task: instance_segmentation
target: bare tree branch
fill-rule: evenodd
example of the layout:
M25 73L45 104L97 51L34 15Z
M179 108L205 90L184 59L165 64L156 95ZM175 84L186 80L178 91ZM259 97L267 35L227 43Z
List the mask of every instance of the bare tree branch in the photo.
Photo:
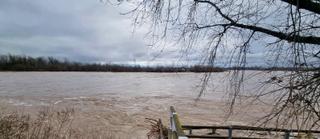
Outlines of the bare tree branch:
M220 8L217 5L210 1L204 0L195 0L195 2L201 3L205 3L209 4L214 7L221 16L222 17L230 22L229 26L233 26L241 28L259 32L267 34L278 38L282 40L287 40L288 42L305 43L312 44L316 44L320 45L320 37L314 36L305 36L295 35L295 33L291 34L292 33L287 34L280 32L275 31L261 27L252 25L249 25L238 23L222 12Z
M304 9L315 13L320 14L320 2L318 1L319 2L315 2L312 0L280 0L282 1L292 5L294 5L299 9Z
M276 124L282 126L295 124L296 127L309 129L320 126L320 64L319 60L320 56L320 0L180 0L176 1L168 0L142 0L137 2L137 7L130 13L134 13L134 23L137 24L151 23L151 31L152 41L165 38L183 45L177 45L189 50L195 47L204 51L201 62L208 65L215 66L216 62L223 59L229 67L235 67L231 73L230 80L230 110L240 102L242 96L261 102L264 98L268 97L268 102L263 103L272 107L268 114L264 117L265 123L276 122ZM251 49L259 49L263 46L265 56L270 62L266 64L273 66L291 66L289 71L277 72L270 71L262 72L269 75L261 78L264 87L269 86L268 91L252 91L252 94L247 94L243 91L246 75L244 70L248 63L248 57L251 53ZM199 97L203 94L210 79L212 73L206 73L203 80ZM227 53L219 52L226 49Z

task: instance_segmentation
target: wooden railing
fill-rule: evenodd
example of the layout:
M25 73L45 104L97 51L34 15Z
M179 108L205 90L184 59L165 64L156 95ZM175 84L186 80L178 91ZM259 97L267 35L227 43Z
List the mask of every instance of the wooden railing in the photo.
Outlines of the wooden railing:
M188 139L188 138L185 134L183 130L177 114L173 106L171 106L170 109L170 125L168 134L168 138L171 139Z
M308 137L313 139L312 134L320 134L320 131L316 130L304 130L290 129L268 128L259 127L247 126L232 125L230 126L204 126L186 125L182 125L179 120L178 115L175 110L171 105L170 110L170 126L168 134L168 139L181 139L198 138L225 139L265 139L267 138L259 137L238 137L233 135L233 131L237 130L240 131L245 131L243 130L250 131L263 131L271 133L272 132L280 133L282 134L284 139L288 139L290 138L292 133L304 134ZM212 131L209 135L198 135L192 134L193 130L200 130L202 129L208 129ZM216 134L216 130L227 130L227 135L220 135ZM189 131L189 134L186 134L185 131Z

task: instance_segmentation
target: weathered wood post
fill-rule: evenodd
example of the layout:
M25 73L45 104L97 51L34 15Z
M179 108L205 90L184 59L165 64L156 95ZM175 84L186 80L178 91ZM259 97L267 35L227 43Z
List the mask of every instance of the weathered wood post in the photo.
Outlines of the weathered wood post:
M160 134L159 139L165 139L164 134L163 136L164 131L163 133L163 127L161 119L158 120L159 125L158 125L160 129L159 133L160 131Z
M173 106L170 106L170 124L169 139L187 139L189 138L185 135L181 125L177 114Z

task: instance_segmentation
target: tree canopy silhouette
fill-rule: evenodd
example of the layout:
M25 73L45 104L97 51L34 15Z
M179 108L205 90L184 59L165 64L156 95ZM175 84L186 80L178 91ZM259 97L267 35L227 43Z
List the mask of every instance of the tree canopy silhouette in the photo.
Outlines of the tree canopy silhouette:
M150 66L130 65L108 64L87 63L73 62L66 59L64 60L60 60L53 57L38 57L36 58L28 56L10 55L0 55L0 71L71 71L94 72L221 72L225 70L225 69L217 67L195 65L191 66ZM278 70L291 70L289 69L282 68Z

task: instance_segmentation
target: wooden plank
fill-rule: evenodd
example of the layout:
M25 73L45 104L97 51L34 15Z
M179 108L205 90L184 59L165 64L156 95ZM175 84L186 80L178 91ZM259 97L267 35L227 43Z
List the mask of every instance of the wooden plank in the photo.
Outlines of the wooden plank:
M305 130L291 129L271 128L256 127L250 126L233 125L229 126L203 126L185 125L181 125L180 121L179 120L178 115L175 110L173 106L170 106L170 127L168 133L168 138L171 139L183 139L194 138L198 138L227 139L265 139L267 138L247 137L236 137L232 136L232 130L248 130L255 131L276 132L285 132L285 137L289 138L290 133L294 132L303 133L320 133L320 131L314 130ZM212 135L194 135L192 134L192 130L196 130L197 129L210 129L214 131L217 129L223 129L228 130L228 136ZM190 131L190 135L185 135L184 130L188 130Z
M170 106L170 128L172 132L172 139L188 139L185 134L183 129L182 128L181 124L179 120L178 115L175 110L173 106Z
M186 130L195 129L229 129L230 127L234 130L244 130L261 131L266 131L283 132L291 132L314 133L320 133L320 131L316 130L306 130L290 129L273 128L254 127L250 126L249 126L231 125L233 126L202 126L186 125L182 125L182 128Z

